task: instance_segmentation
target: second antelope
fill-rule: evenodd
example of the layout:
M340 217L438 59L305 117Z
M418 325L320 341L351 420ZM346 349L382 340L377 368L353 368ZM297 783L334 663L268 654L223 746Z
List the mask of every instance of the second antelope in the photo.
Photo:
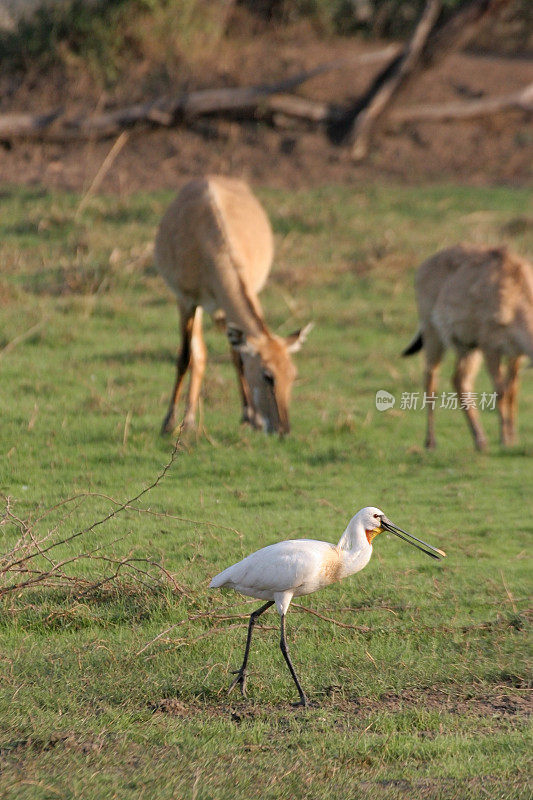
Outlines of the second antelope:
M454 246L439 252L421 264L416 277L416 292L420 321L420 331L402 355L410 355L424 347L426 362L425 381L428 415L426 447L435 448L433 404L436 388L436 374L446 348L452 345L458 354L453 383L472 431L477 449L484 450L488 444L475 406L468 402L472 395L474 380L483 356L492 379L497 397L502 445L508 445L514 442L519 369L523 354L533 359L533 267L524 259L504 248ZM505 373L502 362L504 357L508 357L508 367Z
M273 256L273 236L266 212L243 181L216 176L191 180L180 192L165 214L158 230L155 246L155 259L158 270L177 297L181 320L182 341L177 361L177 373L168 411L161 432L171 432L176 426L176 409L185 375L190 367L191 373L187 404L183 423L185 427L194 427L200 390L206 363L206 351L202 331L202 308L227 321L227 333L237 374L243 409L243 420L268 432L289 433L289 406L291 389L297 372L289 356L301 348L309 326L287 337L274 336L267 327L257 295L263 286L270 270Z

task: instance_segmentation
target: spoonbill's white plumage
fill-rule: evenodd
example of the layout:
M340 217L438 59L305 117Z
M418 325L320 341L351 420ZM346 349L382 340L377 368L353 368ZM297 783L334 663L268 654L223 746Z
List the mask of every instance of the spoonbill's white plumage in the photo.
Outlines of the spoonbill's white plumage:
M363 569L369 561L372 554L372 542L375 536L385 530L393 533L434 558L445 556L444 552L425 543L390 522L380 509L373 507L365 507L352 518L337 545L309 539L283 541L258 550L215 576L210 583L210 588L232 588L242 594L268 601L251 614L243 662L230 687L230 691L238 684L244 697L246 688L246 670L253 628L258 617L274 603L281 618L281 649L300 696L299 705L307 706L307 699L296 674L288 651L285 634L285 617L293 597L309 594L338 581Z

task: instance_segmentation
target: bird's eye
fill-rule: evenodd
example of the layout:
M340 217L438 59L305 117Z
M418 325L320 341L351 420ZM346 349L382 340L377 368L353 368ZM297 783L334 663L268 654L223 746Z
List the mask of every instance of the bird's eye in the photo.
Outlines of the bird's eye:
M374 519L378 520L379 519L379 515L375 513L374 516L373 514Z
M268 370L264 369L266 370L263 370L263 377L266 383L273 387L274 384L274 377L272 373Z

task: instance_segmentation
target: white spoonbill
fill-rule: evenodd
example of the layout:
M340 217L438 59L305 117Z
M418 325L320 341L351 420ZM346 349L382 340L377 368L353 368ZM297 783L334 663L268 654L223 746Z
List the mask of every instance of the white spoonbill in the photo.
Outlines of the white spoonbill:
M281 636L280 647L298 691L300 699L296 705L308 706L308 702L294 669L287 647L285 632L285 617L293 597L310 594L361 570L367 565L372 554L372 542L376 535L385 530L393 533L434 558L446 556L443 551L433 547L393 524L379 508L365 507L352 518L336 546L327 542L305 539L284 541L262 548L216 575L210 583L210 588L230 587L244 595L268 601L250 615L243 661L230 687L229 692L238 684L242 694L246 697L246 671L253 629L258 617L274 604L281 618Z

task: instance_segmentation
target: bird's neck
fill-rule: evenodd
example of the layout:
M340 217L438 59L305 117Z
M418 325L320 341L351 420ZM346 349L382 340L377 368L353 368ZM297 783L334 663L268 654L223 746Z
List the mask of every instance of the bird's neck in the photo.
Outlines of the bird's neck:
M343 555L345 559L356 558L365 554L369 559L372 552L372 546L369 541L366 531L360 519L355 515L348 524L338 543L337 547Z

